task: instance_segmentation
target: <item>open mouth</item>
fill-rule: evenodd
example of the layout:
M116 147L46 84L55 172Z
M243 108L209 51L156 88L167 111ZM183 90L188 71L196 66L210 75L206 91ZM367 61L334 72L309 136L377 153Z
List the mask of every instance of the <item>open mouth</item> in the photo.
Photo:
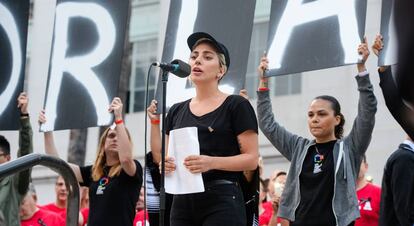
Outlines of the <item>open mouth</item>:
M200 68L196 67L192 69L192 72L199 73L203 72Z

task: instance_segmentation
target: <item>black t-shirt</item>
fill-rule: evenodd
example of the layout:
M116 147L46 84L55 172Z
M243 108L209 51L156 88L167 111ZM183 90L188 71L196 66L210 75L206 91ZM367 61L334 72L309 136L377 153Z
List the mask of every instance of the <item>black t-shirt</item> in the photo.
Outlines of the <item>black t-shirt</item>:
M414 170L413 172L414 164L414 151L408 144L400 144L398 150L393 153L388 159L385 166L383 175L381 196L380 213L379 226L397 226L414 225Z
M232 156L240 154L240 149L236 136L248 130L258 131L258 127L255 113L249 101L241 96L235 95L230 95L225 100L218 108L201 116L196 116L191 112L189 106L191 99L172 106L168 113L166 121L166 132L168 135L171 130L189 127L197 127L201 155L216 156ZM202 174L204 182L220 179L225 179L233 181L238 181L241 172L234 172L218 170L211 170Z
M336 225L336 221L332 207L332 202L334 190L334 172L335 174L333 155L333 150L336 140L325 143L319 143L309 148L308 152L305 158L300 176L300 188L301 200L296 212L295 222L290 224L293 226L298 225L304 226L305 225Z
M80 167L83 183L80 185L89 187L90 207L88 225L93 226L110 226L119 225L132 226L135 215L135 207L139 196L142 183L142 167L138 161L134 160L136 167L136 171L135 175L131 177L122 170L118 176L111 178L107 176L109 169L104 167L104 175L99 181L93 181L92 176L92 166Z

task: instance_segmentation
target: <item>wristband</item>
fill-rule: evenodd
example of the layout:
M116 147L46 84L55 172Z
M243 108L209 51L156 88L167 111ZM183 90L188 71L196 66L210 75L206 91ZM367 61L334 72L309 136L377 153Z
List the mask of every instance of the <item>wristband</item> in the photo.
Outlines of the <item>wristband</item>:
M259 86L258 91L269 91L269 88L267 87L260 87Z
M121 119L117 120L115 120L115 123L116 125L124 123L123 122L123 120Z
M29 113L20 113L20 117L29 117Z
M160 120L158 119L151 119L151 124L154 125L159 125L160 124Z

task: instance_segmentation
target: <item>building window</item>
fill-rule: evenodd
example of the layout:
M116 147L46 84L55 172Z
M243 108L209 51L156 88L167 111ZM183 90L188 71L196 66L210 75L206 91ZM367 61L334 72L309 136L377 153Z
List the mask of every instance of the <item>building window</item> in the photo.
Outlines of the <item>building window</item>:
M148 70L152 62L156 61L157 55L158 39L154 38L154 39L143 40L134 42L133 46L132 67L132 71L130 85L130 99L129 112L137 112L142 111L146 109L145 102L145 96L146 82ZM149 84L149 96L151 99L154 95L154 92L156 88L156 70L152 70L150 75Z
M297 94L301 93L302 73L297 73L299 74L293 74L280 76L276 76L276 77L272 79L273 86L274 88L272 91L274 96L279 96L286 95Z

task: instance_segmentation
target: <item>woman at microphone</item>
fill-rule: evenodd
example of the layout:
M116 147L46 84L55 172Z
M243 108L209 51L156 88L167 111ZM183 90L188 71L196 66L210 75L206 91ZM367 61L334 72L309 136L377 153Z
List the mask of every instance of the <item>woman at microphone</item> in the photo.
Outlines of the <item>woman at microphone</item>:
M227 48L207 33L197 32L188 37L187 42L191 52L189 63L191 67L190 79L196 90L196 95L190 99L172 106L168 113L166 121L166 138L167 148L170 131L188 127L197 127L200 155L188 155L183 162L177 162L171 157L166 157L165 164L166 174L173 174L178 165L182 165L192 173L197 174L201 172L205 188L205 192L180 195L174 195L170 218L171 226L201 225L205 226L221 225L232 226L246 225L245 205L239 183L243 171L256 169L258 162L258 126L254 111L248 100L238 95L231 95L221 92L218 87L220 81L229 69L230 59Z

